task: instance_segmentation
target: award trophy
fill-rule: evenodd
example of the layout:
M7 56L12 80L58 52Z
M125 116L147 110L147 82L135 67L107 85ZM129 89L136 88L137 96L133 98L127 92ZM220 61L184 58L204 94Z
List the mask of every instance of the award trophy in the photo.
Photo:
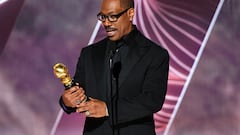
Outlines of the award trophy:
M67 67L63 64L62 63L58 63L54 65L53 68L54 72L53 70L55 76L57 77L55 78L59 78L63 84L66 90L76 85L75 84L75 83L68 72L68 71Z
M68 72L68 71L67 67L63 64L62 63L58 63L53 66L53 71L56 77L56 78L60 78L61 81L65 88L65 90L67 90L72 87L76 85L76 84L73 80ZM78 100L77 101L76 100L77 104L81 104L80 103L88 101L89 99L86 95L85 97L82 101Z

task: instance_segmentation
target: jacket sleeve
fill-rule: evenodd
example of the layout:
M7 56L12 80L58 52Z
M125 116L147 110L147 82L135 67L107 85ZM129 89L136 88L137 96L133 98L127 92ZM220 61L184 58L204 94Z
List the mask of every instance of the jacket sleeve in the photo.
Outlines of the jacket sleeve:
M142 119L149 116L153 117L153 113L157 112L161 109L164 102L167 89L168 74L169 68L169 57L168 52L165 50L161 52L160 57L159 55L155 58L153 60L149 66L145 74L141 92L137 96L131 97L122 97L117 100L113 98L113 102L117 103L117 108L112 108L110 102L107 102L108 109L110 114L111 113L117 109L117 123L115 120L114 125L127 123L128 122L136 121L140 119ZM113 115L109 114L110 118L110 120ZM131 89L128 90L131 91Z
M84 81L80 81L83 80L85 79L83 78L85 74L84 75L84 71L82 67L83 63L83 56L82 54L84 53L82 53L84 49L83 49L79 58L78 61L76 69L76 72L74 78L73 76L74 82L79 83L80 83L81 87L82 86L84 85ZM65 105L62 99L62 97L60 97L59 102L59 103L61 107L64 111L65 112L68 114L75 112L76 112L76 107L72 108L73 107L69 107ZM81 76L81 80L80 78Z
M62 99L62 97L60 97L59 102L59 103L61 107L64 111L65 112L68 114L75 112L76 112L76 108L69 107L65 105Z

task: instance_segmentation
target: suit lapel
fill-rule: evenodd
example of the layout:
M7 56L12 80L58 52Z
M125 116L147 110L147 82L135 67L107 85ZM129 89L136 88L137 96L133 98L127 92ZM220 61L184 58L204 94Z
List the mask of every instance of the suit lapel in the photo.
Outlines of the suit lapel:
M138 40L140 39L137 39L142 37L136 37L135 40L129 40L131 41L127 44L131 45L129 47L129 51L125 59L125 60L122 61L123 68L122 68L119 79L119 89L121 86L128 76L128 75L130 72L138 62L146 53L149 48L149 46L148 46L143 42Z
M95 67L90 67L94 69L93 71L95 72L96 81L97 87L96 85L97 90L98 92L100 96L101 94L102 99L105 99L106 97L106 91L104 92L103 90L106 90L106 85L105 84L107 83L105 78L106 78L107 73L106 65L108 65L107 57L106 52L107 54L107 40L105 40L105 41L98 45L93 48L92 54L92 58L93 66ZM101 91L98 91L98 90L102 90Z
M106 99L106 96L110 94L108 89L109 89L109 72L110 71L109 66L109 59L107 54L108 50L107 45L108 44L107 40L105 40L98 45L92 48L92 57L93 67L95 74L97 87L100 91L97 93L104 99ZM119 85L118 83L119 89L121 86L127 78L131 70L133 70L135 65L137 64L146 53L150 47L143 39L143 38L140 33L139 35L133 38L135 39L131 39L128 41L129 49L128 53L126 57L122 62L122 67L121 72L119 78Z

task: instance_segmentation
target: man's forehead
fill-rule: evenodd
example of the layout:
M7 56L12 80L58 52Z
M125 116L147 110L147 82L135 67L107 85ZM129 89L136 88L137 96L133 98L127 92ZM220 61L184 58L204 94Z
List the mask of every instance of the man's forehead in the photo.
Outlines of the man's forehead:
M105 14L115 13L121 11L122 9L120 5L120 1L118 0L103 0L101 8L101 12Z

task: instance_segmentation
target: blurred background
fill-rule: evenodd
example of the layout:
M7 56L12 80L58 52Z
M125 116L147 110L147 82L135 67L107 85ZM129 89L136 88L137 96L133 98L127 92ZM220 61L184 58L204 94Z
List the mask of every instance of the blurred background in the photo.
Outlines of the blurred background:
M238 15L240 12L240 1L234 0L225 0L223 6L213 30L208 41L198 65L189 86L184 98L181 104L171 129L169 135L236 135L240 134L240 124L239 126L240 118L239 110L240 100L240 95L238 91L240 87L239 79L240 81L240 52L239 40L240 34L240 19Z
M238 45L240 34L240 1L236 0L227 0L223 1L215 0L209 1L205 0L201 1L185 0L186 1L172 0L135 0L135 6L136 14L134 22L143 33L149 38L165 47L170 53L171 59L170 64L171 68L170 71L168 93L165 104L162 111L155 114L155 122L158 135L164 134L175 135L236 135L240 134L240 116L238 107L240 103L240 95L237 91L240 86L239 82L240 78L240 63L239 56L240 46ZM0 93L0 135L62 135L66 134L73 135L81 135L84 121L84 117L80 114L67 115L62 112L58 104L58 100L63 90L63 86L60 82L53 74L52 66L57 62L61 62L68 66L71 75L74 75L75 65L79 56L81 49L91 43L103 38L105 34L100 24L97 20L96 15L99 11L101 1L97 0L71 0L67 1L51 0L52 1L44 0L39 1L35 0L28 1L20 0L0 0ZM191 78L189 85L187 80ZM192 67L196 64L196 68Z

